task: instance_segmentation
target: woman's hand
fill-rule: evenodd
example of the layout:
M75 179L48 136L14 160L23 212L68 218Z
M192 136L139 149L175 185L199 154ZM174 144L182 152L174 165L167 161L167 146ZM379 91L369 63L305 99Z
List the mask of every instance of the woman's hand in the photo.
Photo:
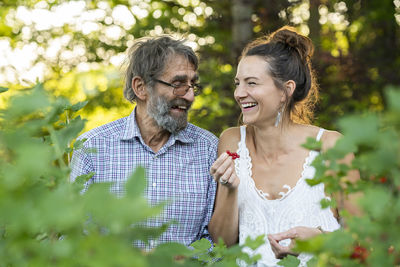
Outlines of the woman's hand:
M277 259L281 259L288 255L292 255L296 256L299 255L295 253L290 250L294 247L296 239L303 240L309 239L322 233L318 228L315 228L299 226L290 229L284 232L274 234L270 234L267 236L271 246L271 248L274 253ZM290 246L283 246L278 242L286 239L291 239Z
M217 159L211 167L210 172L216 182L218 182L222 185L232 189L237 188L240 182L240 181L236 174L234 163L234 161L231 156L228 155L228 153L224 152Z

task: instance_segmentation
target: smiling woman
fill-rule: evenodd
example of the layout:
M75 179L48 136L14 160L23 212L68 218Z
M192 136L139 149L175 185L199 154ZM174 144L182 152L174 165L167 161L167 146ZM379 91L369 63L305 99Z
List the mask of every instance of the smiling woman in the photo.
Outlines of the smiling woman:
M317 89L310 61L313 51L313 46L310 39L296 32L293 28L283 27L270 35L256 40L247 45L242 54L237 70L234 97L241 108L244 126L226 129L220 137L219 156L210 171L216 181L220 181L217 192L215 210L209 226L209 230L213 239L223 238L226 244L232 245L238 242L243 245L247 237L255 238L260 235L265 235L264 244L255 250L244 248L250 255L261 254L261 259L257 262L257 266L278 266L279 259L291 254L296 255L292 250L295 239L308 239L324 232L335 231L340 227L338 213L334 210L321 208L320 201L330 196L326 195L323 184L312 187L306 183L306 179L313 179L316 171L311 164L321 151L307 150L301 146L309 137L321 142L323 151L334 145L340 134L307 124L312 116L310 105L316 101ZM304 266L311 255L299 254L299 259ZM232 159L225 151L237 151L240 158ZM354 181L359 178L357 172L350 180ZM344 205L349 205L350 201L345 201ZM347 161L354 156L349 155Z
M237 73L235 80L236 88L234 94L236 100L242 108L243 120L243 124L260 123L264 123L268 121L272 121L275 122L276 115L275 111L283 107L281 102L285 96L283 91L277 90L273 78L269 75L267 75L265 70L270 68L269 64L262 58L258 56L246 56L239 62ZM247 96L251 94L251 98Z

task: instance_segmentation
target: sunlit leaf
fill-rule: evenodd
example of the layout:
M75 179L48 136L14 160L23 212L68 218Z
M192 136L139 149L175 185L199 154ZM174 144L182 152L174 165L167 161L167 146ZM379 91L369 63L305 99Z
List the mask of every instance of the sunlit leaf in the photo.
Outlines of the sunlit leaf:
M75 112L81 109L85 106L87 105L88 101L82 101L84 102L80 102L66 108L67 109L69 109L73 111L74 112Z

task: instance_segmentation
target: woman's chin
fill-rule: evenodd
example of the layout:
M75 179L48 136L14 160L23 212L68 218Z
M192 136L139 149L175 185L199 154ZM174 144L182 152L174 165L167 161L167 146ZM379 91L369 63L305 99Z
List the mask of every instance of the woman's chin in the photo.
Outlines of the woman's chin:
M255 120L251 118L249 118L243 117L243 124L248 125L254 124L255 122Z

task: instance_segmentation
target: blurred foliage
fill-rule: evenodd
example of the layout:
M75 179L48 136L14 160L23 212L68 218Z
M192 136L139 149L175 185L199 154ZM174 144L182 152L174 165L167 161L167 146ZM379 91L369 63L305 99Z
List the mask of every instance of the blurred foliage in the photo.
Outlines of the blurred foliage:
M4 52L4 58L12 63L0 63L0 68L3 78L0 85L17 90L26 78L32 85L36 81L31 71L37 68L44 72L45 89L54 91L55 95L66 96L73 101L90 101L80 114L89 120L86 130L129 114L133 106L122 98L123 68L120 63L127 48L139 37L164 33L185 35L201 57L200 73L202 82L206 85L206 92L197 98L197 103L191 113L191 121L219 135L223 129L237 124L240 110L233 100L233 80L239 52L232 40L232 28L237 24L232 12L233 5L240 2L244 11L249 10L253 38L273 31L289 23L311 37L316 47L313 63L318 77L321 94L321 100L316 111L316 124L328 128L337 128L335 119L347 113L367 110L382 111L385 101L383 97L385 85L400 85L400 2L390 0L359 0L355 1L321 0L274 1L270 0L243 1L239 0L171 0L167 1L111 0L98 1L94 0L69 1L64 0L28 0L0 1L0 40L3 48L15 49L15 53L25 48L32 52L25 59ZM6 106L7 99L1 99L0 106ZM239 40L243 43L249 40Z
M85 122L74 113L86 105L83 101L72 105L65 99L48 94L40 83L33 87L10 97L8 109L0 109L0 266L134 266L138 267L157 266L233 266L238 259L252 264L259 256L250 257L242 251L242 246L237 245L228 249L221 241L210 253L210 243L206 238L193 243L190 248L178 243L161 244L151 251L143 251L131 245L134 240L141 240L148 243L149 238L157 238L169 225L158 228L147 228L140 223L149 218L160 214L163 206L149 206L143 194L146 185L145 172L144 168L138 168L126 182L126 194L120 198L109 191L110 184L105 183L92 185L85 194L81 194L84 184L93 174L79 176L74 184L69 182L68 156L72 151L70 143L82 129ZM257 247L264 241L261 237L254 240L247 239L245 246ZM78 149L83 142L76 142L73 147ZM2 88L2 94L8 94L6 88Z
M190 116L192 122L219 135L223 129L238 124L239 110L233 98L233 81L239 52L232 40L232 28L235 21L231 8L238 0L171 0L167 1L147 0L84 0L78 1L56 0L2 0L0 4L0 112L0 266L92 265L97 266L121 265L150 266L192 266L205 265L232 266L237 257L250 261L237 246L227 249L220 242L211 254L207 253L209 246L202 240L189 249L178 244L163 244L150 253L145 253L131 246L132 239L161 234L162 229L140 229L129 226L134 222L158 213L161 207L149 207L139 194L131 194L119 199L109 194L107 185L97 185L83 196L79 194L80 186L88 177L81 177L81 184L68 184L70 142L81 132L129 114L133 107L122 97L123 75L122 59L127 48L139 37L167 33L184 35L199 54L201 82L205 85L204 93L197 98ZM399 129L400 95L391 85L400 85L400 0L292 0L288 1L256 0L243 1L245 9L251 9L252 37L258 37L287 24L293 25L312 39L316 47L313 63L318 77L321 99L316 111L316 124L328 128L341 129L345 136L335 148L321 155L315 162L317 174L316 182L325 182L328 192L365 192L360 202L365 216L352 219L343 212L348 228L305 242L298 242L298 249L316 254L310 266L387 266L400 265L399 208ZM362 180L354 186L344 179L348 169L360 169ZM139 170L127 184L127 190L140 191L133 183L143 184L145 174ZM352 166L336 163L346 152L355 152L357 157ZM35 84L34 68L44 72L43 82L26 91L24 84ZM281 263L286 266L296 266L296 258L288 257ZM325 176L327 168L337 171L335 176ZM78 114L90 120L85 127ZM257 240L249 240L248 246L258 245ZM72 12L68 15L61 12L66 7ZM186 255L183 259L175 260L175 255ZM350 113L358 115L337 119ZM323 206L336 204L324 201ZM18 57L25 48L28 52ZM310 141L310 146L319 147Z
M332 233L320 235L308 241L296 241L298 251L313 253L316 256L307 266L400 266L400 234L398 227L400 220L400 88L389 87L385 88L386 94L387 109L380 112L371 112L357 115L347 116L339 121L339 126L344 135L333 148L320 154L313 163L316 168L316 178L306 181L311 185L324 183L326 192L330 194L337 193L343 197L355 193L362 193L358 199L358 204L362 212L362 216L352 216L333 201L321 201L323 207L339 207L339 212L344 219L346 227ZM352 170L360 170L361 178L358 182L353 183L346 179L347 173ZM349 153L355 153L356 157L349 166L339 161ZM305 146L310 149L317 149L321 144L310 138ZM283 266L297 266L297 264L288 263Z
M242 251L244 245L254 249L263 243L264 237L260 236L254 240L247 239L243 246L238 245L228 248L220 241L210 252L210 243L204 239L195 242L189 248L177 243L161 244L151 251L142 251L132 246L132 240L141 240L145 242L160 235L168 225L157 228L146 228L137 223L160 213L162 206L149 206L142 193L146 186L145 169L138 168L126 182L126 195L118 197L109 192L109 184L96 184L91 186L85 194L81 194L82 186L92 174L79 177L75 183L68 182L69 168L69 155L73 150L70 143L82 129L85 123L76 113L88 103L80 102L72 105L67 99L49 94L40 83L32 88L24 90L10 97L8 107L0 110L0 248L1 266L46 266L50 265L67 266L235 266L240 260L249 264L256 261L261 255L251 257ZM340 210L341 216L345 219L346 227L335 232L318 236L310 241L296 241L298 251L313 253L314 257L307 266L400 266L400 233L398 229L400 215L400 88L387 87L386 94L387 110L347 116L339 121L340 128L344 135L333 148L320 154L313 163L316 168L316 178L307 181L312 185L324 182L327 194L340 193L344 196L352 193L363 192L358 201L364 215L357 217L352 216L345 210ZM345 178L350 170L359 170L362 178L356 183L351 183ZM299 262L295 257L288 256L279 263L284 267L297 266ZM341 164L340 160L348 153L355 153L356 157L350 165ZM305 148L320 149L321 143L309 138ZM336 207L336 202L322 201L322 207ZM6 88L1 88L1 96L12 93ZM75 142L74 148L80 148L81 142Z

